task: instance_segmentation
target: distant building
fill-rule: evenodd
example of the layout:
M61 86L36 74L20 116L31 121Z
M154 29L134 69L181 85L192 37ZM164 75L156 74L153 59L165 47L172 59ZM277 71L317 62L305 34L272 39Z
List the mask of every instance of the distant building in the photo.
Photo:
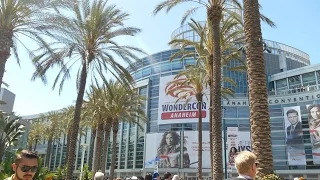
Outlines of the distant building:
M0 93L0 100L5 102L7 104L1 104L0 106L0 110L4 111L5 112L10 113L14 110L13 109L15 98L15 94L10 91L9 90L5 88L1 88Z

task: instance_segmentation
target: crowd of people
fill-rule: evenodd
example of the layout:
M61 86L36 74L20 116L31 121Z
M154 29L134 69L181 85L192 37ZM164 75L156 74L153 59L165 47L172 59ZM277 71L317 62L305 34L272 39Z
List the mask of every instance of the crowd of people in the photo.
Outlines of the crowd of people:
M12 166L14 173L12 176L4 180L32 180L37 171L38 167L39 158L37 154L33 152L25 150L23 150L16 154L16 158ZM239 176L235 178L231 178L230 180L254 180L256 175L257 171L258 164L256 155L254 153L247 151L243 151L236 155L234 160L237 171ZM146 174L145 177L139 176L135 176L123 178L116 178L116 180L180 180L179 175L173 175L169 172L165 172L161 178L160 173ZM101 171L95 173L94 180L103 180L107 177ZM304 178L294 178L294 180L304 180Z

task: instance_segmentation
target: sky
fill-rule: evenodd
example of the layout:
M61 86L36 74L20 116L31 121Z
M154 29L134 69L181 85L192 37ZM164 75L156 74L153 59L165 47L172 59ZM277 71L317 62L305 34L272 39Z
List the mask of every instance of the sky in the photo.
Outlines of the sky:
M261 12L276 23L277 28L272 28L262 23L262 30L263 38L279 42L296 48L305 52L310 55L311 64L316 64L320 62L319 47L320 37L319 33L320 25L319 21L320 15L318 8L320 5L320 0L310 0L302 2L301 0L261 0L259 1L263 8ZM53 90L52 85L58 69L53 69L49 72L47 85L44 85L39 79L31 82L31 76L35 70L29 57L23 48L19 46L19 53L21 60L21 66L18 65L13 57L10 57L6 64L6 71L4 75L4 81L9 84L8 89L16 95L14 107L14 112L21 116L37 114L60 109L74 103L77 95L76 84L76 72L78 67L74 68L71 74L71 79L65 82L63 90L60 94L58 88ZM135 37L123 38L119 39L118 44L125 44L134 45L142 49L149 54L151 54L171 49L168 45L172 32L179 27L184 11L191 7L195 7L198 4L188 4L179 6L168 13L162 12L155 16L153 16L152 12L155 6L164 0L109 0L109 4L114 4L120 9L130 14L130 18L126 21L126 25L139 28L143 31ZM199 21L205 20L205 9L201 8L192 18ZM33 46L32 41L21 36L22 42L32 49Z

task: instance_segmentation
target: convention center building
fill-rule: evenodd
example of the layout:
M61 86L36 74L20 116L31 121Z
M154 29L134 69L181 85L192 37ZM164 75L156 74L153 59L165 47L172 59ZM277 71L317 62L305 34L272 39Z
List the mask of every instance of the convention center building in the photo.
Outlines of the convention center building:
M167 171L190 180L196 180L198 163L197 153L198 149L197 126L198 117L196 101L192 100L186 105L184 101L176 102L178 96L172 92L166 95L169 88L168 84L186 65L195 64L195 59L192 58L170 60L171 55L179 50L179 48L172 48L146 57L136 63L137 71L129 70L136 81L139 94L147 97L144 108L149 120L143 131L134 124L123 123L119 124L116 171L117 177L128 177L157 171L161 174ZM308 179L320 179L320 84L320 65L310 65L309 54L288 45L269 40L264 40L269 52L264 52L265 64L265 71L267 75L269 99L269 108L274 166L276 173L288 179L302 176ZM248 95L247 74L242 72L228 71L223 70L224 75L234 80L238 86L223 82L223 86L233 89L235 93L234 97L222 100L223 113L224 171L229 178L237 175L234 165L234 154L244 150L251 150ZM205 96L202 109L203 119L203 178L210 178L209 117L209 101ZM62 137L53 146L49 169L54 170L66 162L66 137ZM84 163L91 162L89 155L91 138L90 128L85 135L79 135L79 140L75 168L79 170L82 153L84 153ZM172 37L181 37L196 41L198 37L185 24L173 32ZM107 164L105 172L109 173L112 152L111 147L111 140L107 157ZM46 152L46 145L39 145L39 151ZM229 66L237 66L239 61L230 61ZM86 150L82 150L83 144L87 144ZM33 117L24 117L31 120Z

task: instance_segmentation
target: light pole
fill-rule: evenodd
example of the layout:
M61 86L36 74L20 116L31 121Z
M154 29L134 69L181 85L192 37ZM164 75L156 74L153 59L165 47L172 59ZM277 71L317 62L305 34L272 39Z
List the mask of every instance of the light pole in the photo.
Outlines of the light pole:
M83 169L84 159L85 153L87 146L87 144L82 144L81 146L82 150L81 165L80 176L79 180L83 179L82 178Z

